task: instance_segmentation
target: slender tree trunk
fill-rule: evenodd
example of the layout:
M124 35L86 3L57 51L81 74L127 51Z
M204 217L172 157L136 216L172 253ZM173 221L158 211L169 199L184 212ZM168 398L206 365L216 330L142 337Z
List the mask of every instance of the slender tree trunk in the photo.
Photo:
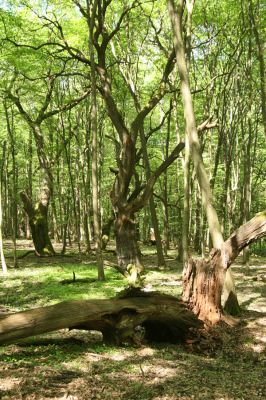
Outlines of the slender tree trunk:
M182 260L184 264L187 260L189 255L189 242L190 208L190 154L189 137L186 131L185 144L185 155L183 160L184 182L184 195L183 208L182 235ZM186 40L186 47L185 51L187 70L189 74L191 56L191 45L192 23L192 15L194 4L194 0L187 0L186 4L188 15L187 19Z
M97 153L98 149L97 136L98 129L97 124L97 102L96 73L94 56L93 39L93 34L96 14L97 4L96 0L91 4L87 1L88 24L89 30L89 50L91 66L91 100L92 104L91 109L91 117L92 139L92 193L93 197L92 201L93 213L94 235L98 272L98 280L105 280L104 272L104 268L103 263L101 245L101 225L99 209L98 198L98 157Z
M189 253L189 233L190 211L190 154L188 137L186 137L185 142L185 155L183 161L183 168L184 176L183 180L184 188L183 213L182 224L182 262L184 263L187 261Z
M259 63L260 81L260 92L261 100L262 120L264 129L265 141L266 139L266 103L265 80L265 67L264 50L263 41L260 36L260 35L254 16L253 8L253 4L252 0L249 0L249 10L250 24L254 34L257 50L257 58Z
M209 180L204 166L196 124L188 73L186 62L182 33L182 26L183 0L179 0L177 7L175 10L174 0L168 0L168 8L174 35L174 44L176 55L176 61L180 78L181 92L184 109L184 114L186 125L186 131L188 136L191 155L195 169L196 174L202 193L202 199L207 218L213 245L217 249L221 250L224 242L218 217L215 209L213 205L212 195ZM207 292L208 299L211 299L210 293L212 289L208 289ZM237 297L234 295L235 301ZM197 299L193 300L197 303ZM220 277L220 274L216 275ZM217 307L220 307L218 303Z
M6 275L7 273L7 267L4 254L3 248L2 229L2 220L3 216L2 209L2 175L1 173L0 180L0 254L2 270L3 274Z
M252 114L252 75L250 65L251 67L251 53L252 49L251 45L251 41L249 41L249 58L247 74L248 89L249 95L248 114L247 118L248 130L248 134L247 143L245 140L245 129L243 126L242 118L241 121L242 135L244 144L243 148L244 166L244 171L243 194L243 223L245 223L249 220L250 216L251 196L251 150L253 138L252 127L251 112ZM248 268L249 264L249 247L247 246L243 251L243 262Z
M7 126L7 130L10 142L11 149L12 165L12 193L11 197L12 205L12 236L14 252L14 267L17 267L17 250L16 246L17 232L17 202L16 198L17 194L17 169L15 151L15 141L14 132L13 115L12 111L12 117L11 122L8 112L6 101L4 101L4 107Z

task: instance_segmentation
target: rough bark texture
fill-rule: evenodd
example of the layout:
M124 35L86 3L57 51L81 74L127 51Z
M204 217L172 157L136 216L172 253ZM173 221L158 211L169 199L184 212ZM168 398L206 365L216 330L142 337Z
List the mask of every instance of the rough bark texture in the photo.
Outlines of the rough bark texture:
M115 222L116 249L119 269L123 274L126 272L128 265L132 264L135 265L141 265L141 254L137 240L135 219L133 215L119 214Z
M193 259L189 259L185 265L183 277L183 301L187 302L192 310L199 318L212 324L216 323L220 320L222 315L221 298L224 276L224 271L220 261L220 251L214 251L208 260L202 259L197 260Z
M48 225L47 214L48 210L46 206L40 201L33 207L32 203L28 196L23 192L21 192L20 195L23 202L25 211L29 218L29 222L31 230L32 238L34 244L36 255L40 256L49 255L54 255L55 253L51 241L49 237Z
M221 303L221 297L226 271L234 261L238 255L245 247L266 235L266 210L265 210L243 225L232 234L224 243L222 250L213 249L210 254L210 258L206 260L202 259L198 260L189 259L185 266L183 276L183 301L187 302L194 313L201 319L209 322L213 324L219 321L223 314ZM227 304L224 308L228 310Z
M7 343L16 341L23 338L48 332L64 328L92 330L97 330L103 333L103 339L105 342L117 344L134 339L135 328L140 325L144 328L147 337L151 340L176 342L184 338L188 333L191 327L201 327L202 323L182 302L173 297L157 293L145 293L135 289L125 294L126 298L120 298L100 300L68 301L54 305L21 312L13 314L3 315L0 318L0 343Z

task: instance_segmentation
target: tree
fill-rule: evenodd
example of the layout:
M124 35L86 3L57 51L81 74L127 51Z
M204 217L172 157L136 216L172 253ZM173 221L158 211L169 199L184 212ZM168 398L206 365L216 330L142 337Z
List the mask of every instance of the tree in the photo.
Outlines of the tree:
M181 91L184 110L184 115L191 154L198 182L201 189L203 205L205 210L213 246L215 250L213 250L209 266L203 260L203 266L196 271L195 276L191 277L192 270L189 261L184 269L185 280L189 278L193 281L194 289L187 290L185 281L184 299L194 304L192 308L200 314L202 319L207 319L214 323L221 318L221 288L225 281L225 274L231 264L231 259L230 254L238 254L241 249L245 247L252 238L247 237L247 242L243 241L243 245L239 246L238 241L242 234L245 236L245 224L241 231L233 236L237 241L235 245L230 244L233 239L228 239L225 246L217 213L213 205L211 189L202 158L191 93L188 70L186 63L184 47L182 35L182 28L183 0L178 1L176 9L173 0L168 0L168 8L173 30L176 59L180 80ZM229 283L233 287L229 287L228 301L233 302L233 307L237 309L238 305L234 291L234 287ZM256 227L257 220L252 221ZM258 217L259 222L264 214ZM254 240L258 237L255 235ZM235 247L234 251L231 247ZM229 257L230 262L227 261ZM264 231L262 227L263 235Z
M98 269L98 280L105 280L103 261L101 252L102 244L101 235L100 218L98 196L98 142L97 144L98 139L97 134L98 134L97 123L97 93L96 70L94 57L93 40L93 32L95 24L97 1L90 2L87 0L87 16L89 35L89 51L91 71L91 117L92 139L92 190L93 216L95 244Z
M47 92L44 100L36 116L31 116L29 111L25 109L18 95L12 94L12 86L14 86L15 78L11 86L7 89L6 94L7 99L11 100L16 106L21 116L26 122L33 133L35 141L39 164L42 175L39 196L39 200L35 206L25 191L21 192L20 195L23 202L25 211L28 215L31 232L36 254L39 255L52 255L55 253L49 236L48 223L48 209L50 200L53 194L53 184L52 163L46 149L44 137L41 127L42 123L49 118L63 111L71 109L87 97L90 91L86 91L82 96L73 100L57 109L47 110L51 102L56 76L49 76L49 71L47 80L46 78Z
M3 216L2 209L2 193L1 195L2 189L2 175L1 173L0 182L0 252L2 271L5 276L7 273L7 267L4 254L3 247L2 229L2 214Z

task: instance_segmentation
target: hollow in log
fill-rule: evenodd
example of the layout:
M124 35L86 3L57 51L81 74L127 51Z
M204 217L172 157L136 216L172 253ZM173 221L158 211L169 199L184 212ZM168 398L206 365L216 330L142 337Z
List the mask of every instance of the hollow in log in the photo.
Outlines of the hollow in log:
M191 328L201 327L202 323L186 306L183 302L174 297L154 292L146 293L134 288L134 292L124 298L118 298L99 300L68 301L49 306L11 314L0 316L0 343L4 344L28 337L65 328L75 329L94 330L102 332L104 341L118 345L133 339L136 327L143 326L147 339L156 341L175 342L184 339Z

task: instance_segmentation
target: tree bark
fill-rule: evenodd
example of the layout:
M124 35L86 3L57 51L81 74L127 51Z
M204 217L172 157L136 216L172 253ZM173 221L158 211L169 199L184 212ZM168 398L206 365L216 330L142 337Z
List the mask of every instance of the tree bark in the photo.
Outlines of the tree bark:
M24 208L29 218L29 222L31 230L32 235L32 239L34 244L36 255L41 256L50 255L54 255L55 253L49 236L47 215L48 211L48 206L45 202L40 200L34 207L31 200L25 192L21 192L20 196L23 202Z
M176 8L173 0L168 0L168 9L174 36L174 46L176 54L176 60L180 81L181 92L184 110L184 115L189 146L197 178L202 194L202 200L207 219L213 246L217 249L221 249L224 243L221 227L216 210L215 209L213 203L211 187L209 181L203 161L194 110L191 90L190 88L189 75L186 62L184 46L182 35L182 19L184 0L179 0ZM238 305L233 283L232 275L230 277L231 285L229 295L232 293L231 299L234 299L235 307Z
M254 33L257 50L257 58L259 63L260 81L260 94L261 100L262 120L264 129L265 141L266 139L266 103L265 80L265 68L263 38L260 37L259 29L258 29L255 18L254 19L253 5L252 0L249 0L248 5L250 21L251 28L253 29L253 33Z
M232 234L224 243L221 250L214 249L211 251L209 259L194 260L190 258L185 267L183 277L183 301L187 302L192 310L199 318L212 324L219 322L223 316L223 312L221 302L221 297L226 271L234 261L240 252L247 246L266 235L266 210L265 210L243 225Z
M2 270L3 274L6 275L7 273L7 267L4 254L3 248L2 231L2 214L3 216L2 209L2 176L0 176L0 255Z
M98 143L97 104L96 70L94 54L93 39L94 41L93 35L95 23L97 6L98 2L95 0L92 2L87 1L87 11L88 19L87 19L89 34L89 52L91 67L91 117L92 139L92 204L93 216L94 236L98 273L98 280L103 281L105 278L102 254L102 246L101 223L98 200Z
M135 219L133 213L126 213L121 210L116 217L115 224L116 250L119 270L124 274L126 273L128 265L132 265L141 266L141 254L137 240Z
M5 100L3 103L5 114L7 127L7 131L10 142L11 151L12 165L12 194L11 198L12 206L12 235L14 254L13 258L14 260L14 267L17 267L17 248L16 244L17 234L17 222L18 208L16 199L17 191L17 174L16 151L15 144L16 140L14 130L14 114L11 108L11 117L9 116L7 104Z
M176 10L175 8L173 0L168 0L168 7L170 18L172 24L174 36L174 44L176 55L176 59L180 80L182 98L184 109L184 114L191 155L194 165L197 177L202 193L202 198L208 221L210 231L214 247L220 248L223 243L223 239L220 225L216 211L213 206L211 190L209 182L202 158L193 104L191 91L190 87L188 70L186 65L186 61L182 33L182 24L183 0L179 0Z
M0 343L10 343L27 337L65 328L89 330L96 330L102 332L104 342L118 345L124 342L134 341L135 327L143 326L147 340L176 342L183 339L189 333L189 329L202 327L202 323L182 302L171 296L155 293L145 293L135 289L131 292L125 294L125 298L104 299L69 301L50 306L38 308L13 314L4 315L0 316Z

